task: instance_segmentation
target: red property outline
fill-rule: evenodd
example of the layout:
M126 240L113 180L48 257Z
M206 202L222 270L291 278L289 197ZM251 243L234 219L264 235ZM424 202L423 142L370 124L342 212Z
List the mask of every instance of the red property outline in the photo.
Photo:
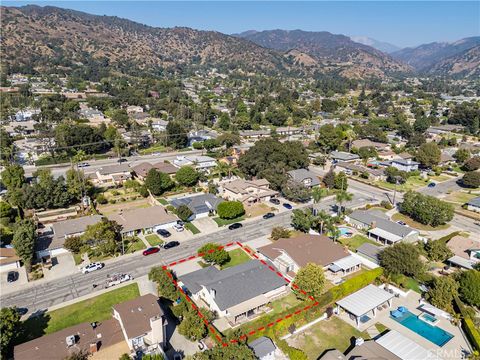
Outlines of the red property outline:
M225 347L229 345L229 344L223 341L218 332L214 327L201 312L192 299L184 291L178 284L169 271L169 268L187 261L203 257L206 253L198 253L200 254L190 256L163 266L162 268L170 278L175 286L182 294L203 321L209 330L221 345ZM229 343L236 343L247 338L247 337L259 332L265 331L267 328L272 327L284 320L292 317L319 305L319 302L315 300L313 296L309 295L308 297L313 303L303 308L279 318L265 325L251 331L247 334L243 334L237 339L231 339ZM224 246L220 246L216 249L209 250L208 253L212 253L216 251L236 245L237 245L250 256L258 260L266 267L282 278L290 284L292 282L264 260L259 258L255 251L253 251L239 242L231 242ZM296 285L292 283L292 287L296 289L306 296L308 294Z

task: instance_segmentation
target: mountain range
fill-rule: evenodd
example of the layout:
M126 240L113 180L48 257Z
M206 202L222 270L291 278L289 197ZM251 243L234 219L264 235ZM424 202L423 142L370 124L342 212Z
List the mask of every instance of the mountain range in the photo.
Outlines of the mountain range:
M351 40L355 41L355 42L370 46L385 53L390 54L396 51L402 50L401 49L401 48L397 46L387 42L378 41L378 40L365 36L350 36Z
M54 67L65 69L94 62L98 62L115 70L127 73L142 71L159 72L166 70L178 72L201 66L215 66L222 69L241 69L245 71L261 71L265 73L310 74L317 72L335 74L351 78L384 77L411 73L415 71L432 74L463 76L474 76L478 73L479 55L478 47L480 37L463 39L454 43L435 43L395 51L390 54L384 53L393 50L392 45L378 42L369 38L350 37L325 32L310 32L299 30L285 30L249 31L233 35L212 31L203 31L184 27L158 28L111 16L99 16L56 7L28 5L21 7L1 7L2 15L2 64L7 66L13 71L50 69ZM382 45L385 52L378 50Z

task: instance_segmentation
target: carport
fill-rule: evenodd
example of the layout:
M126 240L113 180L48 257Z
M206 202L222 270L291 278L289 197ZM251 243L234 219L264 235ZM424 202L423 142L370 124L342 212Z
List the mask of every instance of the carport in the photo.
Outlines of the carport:
M337 312L341 308L355 317L357 326L358 328L360 325L360 319L371 311L374 318L376 315L377 308L381 308L386 303L390 308L392 304L392 299L395 295L388 292L374 285L370 284L354 293L337 302Z

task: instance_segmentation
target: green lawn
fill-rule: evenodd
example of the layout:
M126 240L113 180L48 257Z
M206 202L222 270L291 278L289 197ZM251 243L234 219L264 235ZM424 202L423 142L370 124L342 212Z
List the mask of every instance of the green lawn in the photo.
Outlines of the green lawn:
M244 215L239 217L234 219L223 219L219 217L216 217L212 219L217 223L217 225L220 227L232 224L236 222L239 222L245 219Z
M331 349L337 349L341 352L343 352L351 345L350 341L352 337L361 337L365 339L369 339L367 332L361 332L337 317L335 316L327 320L321 321L299 334L293 336L289 339L287 341L290 346L303 350L309 359L314 360L318 359L321 354L326 350Z
M464 204L470 200L478 196L479 196L479 192L471 191L467 192L463 191L456 191L449 194L443 199L449 202L455 203L459 205L463 205Z
M377 330L381 333L382 333L387 330L389 329L384 325L381 323L375 323L375 326Z
M189 222L185 222L187 223L184 223L184 227L188 230L192 232L193 235L197 234L201 232L196 226Z
M239 248L231 251L229 251L230 259L231 260L223 265L222 264L222 269L224 269L238 265L246 262L252 259L246 254L244 250Z
M112 318L112 306L135 298L139 296L138 284L134 283L108 292L90 299L86 300L46 313L45 315L28 319L21 324L21 334L19 343L39 337L45 334L50 334L75 325L85 322L102 321Z
M155 234L148 234L150 235L146 235L145 238L150 245L153 246L157 246L163 244L164 242L160 237Z
M364 243L368 243L372 244L376 246L379 246L379 244L372 240L367 238L367 237L357 234L350 238L340 238L339 241L342 244L347 246L350 250L354 251Z
M396 213L390 218L394 221L401 221L405 222L408 226L412 227L418 230L426 231L430 231L443 230L448 228L451 226L448 224L440 225L436 227L428 226L430 225L425 225L415 221L409 217L403 214L399 213Z
M292 292L286 296L272 302L270 305L273 310L272 314L273 313L276 314L293 307L301 303L302 301L298 299L294 293Z
M143 155L151 154L157 152L164 152L168 149L165 146L157 144L154 145L148 148L139 150L139 153Z
M126 244L125 252L126 254L133 253L137 251L145 249L146 247L142 240L138 238L136 238L135 241L131 242L128 242L128 244Z
M78 265L82 263L83 261L81 257L82 254L79 253L79 254L72 253L74 259L75 265Z
M159 203L165 206L169 205L168 201L166 199L162 198L156 198Z
M431 181L422 178L418 176L411 176L413 177L409 177L405 183L397 185L397 190L400 191L414 190L423 187L427 185ZM386 181L377 181L376 183L382 187L393 190L395 189L395 184L390 183Z

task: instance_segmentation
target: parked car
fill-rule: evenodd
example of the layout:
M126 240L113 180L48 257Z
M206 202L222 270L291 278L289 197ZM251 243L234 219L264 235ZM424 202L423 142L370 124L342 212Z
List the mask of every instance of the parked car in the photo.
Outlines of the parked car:
M162 229L158 229L157 232L157 234L161 235L161 236L166 238L171 236L171 234L168 230Z
M181 225L177 223L177 225L176 223L173 227L177 232L181 232L184 231L184 227Z
M95 262L87 265L81 268L81 272L84 274L92 272L98 270L102 269L104 267L104 263Z
M7 282L15 282L19 277L19 273L16 271L9 271L7 275Z
M107 279L105 286L105 288L111 287L130 280L133 280L133 277L129 274L114 274L110 276Z
M81 163L79 163L78 166L80 168L89 167L90 165L89 163L83 162Z
M401 221L397 221L397 223L403 226L406 226L407 224L405 222Z
M15 308L17 312L20 316L22 316L28 313L28 308L20 307L22 308Z
M233 230L238 229L243 227L244 226L240 223L235 223L231 224L228 228L229 230Z
M276 198L272 198L268 201L273 204L278 205L280 204L280 200Z
M287 209L289 209L289 210L293 208L291 204L287 203L283 203L282 205Z
M143 256L145 256L159 252L161 250L157 247L150 247L143 251Z
M167 243L163 246L164 249L168 249L178 246L180 243L177 241L171 241Z
M263 215L263 219L269 219L275 216L275 214L271 212L268 212L270 213L265 213L267 214Z
M184 226L184 222L181 220L177 220L177 224L183 226Z
M120 158L116 161L119 163L127 162L127 159L124 158Z
M434 188L436 185L436 183L432 182L428 184L429 189L430 188Z

